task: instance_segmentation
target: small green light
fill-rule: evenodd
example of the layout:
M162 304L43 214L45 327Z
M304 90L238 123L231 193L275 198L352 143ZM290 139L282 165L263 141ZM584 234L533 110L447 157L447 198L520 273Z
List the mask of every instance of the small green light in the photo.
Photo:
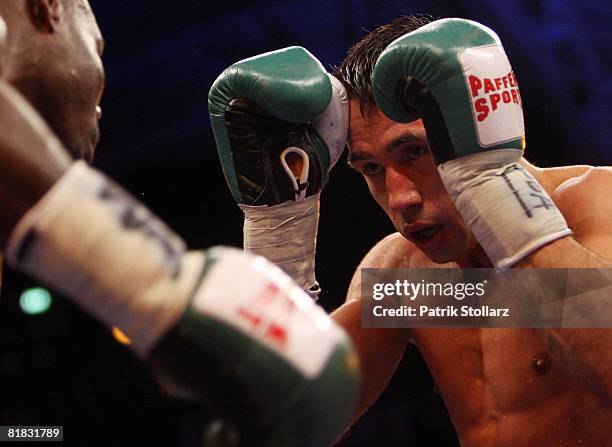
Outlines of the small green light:
M52 296L45 288L32 288L26 290L21 294L19 302L23 312L29 315L39 315L48 311L52 303Z

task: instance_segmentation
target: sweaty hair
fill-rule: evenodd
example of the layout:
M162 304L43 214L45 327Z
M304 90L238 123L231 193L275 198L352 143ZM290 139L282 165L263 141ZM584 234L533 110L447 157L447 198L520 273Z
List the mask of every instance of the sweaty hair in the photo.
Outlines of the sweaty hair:
M335 68L333 75L341 81L347 90L349 98L358 98L362 113L364 113L367 107L374 104L371 79L374 66L379 56L388 44L405 34L413 31L431 22L434 17L422 15L401 16L389 24L380 26L368 34L364 38L349 49L345 58L339 67Z

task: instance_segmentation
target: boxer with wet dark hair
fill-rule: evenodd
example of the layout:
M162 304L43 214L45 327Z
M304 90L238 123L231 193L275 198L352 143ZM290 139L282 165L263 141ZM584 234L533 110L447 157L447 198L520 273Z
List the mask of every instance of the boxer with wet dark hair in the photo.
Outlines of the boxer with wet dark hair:
M607 445L611 444L612 388L612 331L587 329L362 329L360 268L494 267L502 271L512 268L610 268L612 259L612 195L612 170L608 167L574 166L541 169L522 158L525 143L521 100L515 76L496 33L477 23L459 19L431 21L425 17L405 17L375 30L352 48L332 78L343 85L336 90L339 105L348 99L349 116L348 127L349 165L365 178L371 193L399 231L378 243L362 261L350 285L346 303L333 313L333 318L349 332L360 355L362 377L361 396L356 418L382 393L410 341L419 348L445 401L463 446L510 446ZM289 272L303 288L313 288L318 198L342 141L326 140L315 113L303 114L329 92L322 89L296 95L302 102L283 101L280 93L291 87L284 74L285 64L275 64L269 52L230 67L224 83L215 84L209 97L211 117L226 178L245 216L245 248L267 257Z
M521 101L505 100L500 90L518 90L513 73L496 33L474 22L447 19L431 23L424 17L405 17L372 32L350 49L345 60L335 72L350 96L349 165L363 176L373 196L399 231L377 244L360 264L360 268L462 267L537 268L610 267L612 258L611 216L612 200L607 192L612 186L612 170L608 167L572 166L538 169L522 157L525 142ZM423 329L398 330L360 329L359 324L360 275L357 269L345 304L333 315L351 334L360 354L364 379L360 407L363 412L383 390L409 341L419 348L447 405L462 445L530 446L577 445L608 445L612 440L608 426L612 416L612 358L609 353L612 331L605 329ZM469 89L477 79L488 79L490 91ZM484 119L479 119L478 106L498 109ZM515 195L531 199L522 206Z

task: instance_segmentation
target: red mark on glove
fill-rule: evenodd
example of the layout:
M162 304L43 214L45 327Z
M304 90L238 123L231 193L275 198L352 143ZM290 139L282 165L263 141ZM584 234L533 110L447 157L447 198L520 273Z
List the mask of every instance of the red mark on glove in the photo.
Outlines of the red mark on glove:
M514 103L522 107L519 88L513 71L510 71L507 75L495 78L480 78L474 75L470 75L468 79L471 95L474 100L474 108L476 112L476 117L479 122L484 121L489 115L493 111L497 110L500 105Z
M250 305L238 307L236 311L238 317L247 322L250 329L262 336L280 349L287 349L289 335L287 327L280 322L288 323L296 309L295 305L277 285L273 283L269 283L262 293L256 297Z
M269 327L266 333L266 337L282 348L286 348L288 336L286 329L277 324L272 323Z
M253 328L257 328L261 323L263 319L259 316L252 313L247 309L243 308L239 308L237 312L240 317L247 320L251 324Z

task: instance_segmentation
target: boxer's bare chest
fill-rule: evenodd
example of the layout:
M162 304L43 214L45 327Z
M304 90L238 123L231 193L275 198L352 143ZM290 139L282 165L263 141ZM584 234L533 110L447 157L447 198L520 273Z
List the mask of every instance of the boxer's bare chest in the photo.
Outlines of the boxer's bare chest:
M607 427L612 416L612 406L606 404L565 372L560 361L552 356L533 329L419 329L413 331L413 339L423 356L447 407L464 446L493 446L500 447L520 445L529 446L569 445L586 446L607 445L612 439Z
M539 405L551 396L558 396L568 385L568 378L533 330L527 329L418 329L413 331L413 338L429 367L437 386L445 398L450 411L455 403L461 408L461 417L493 417L497 414L520 411L535 405Z
M506 415L521 413L547 404L551 400L580 387L564 372L558 359L554 358L534 329L421 328L411 330L412 338L426 362L436 384L446 403L457 430L463 425L494 423ZM403 259L409 260L409 267L421 266L434 267L433 263L417 253L411 253ZM447 268L457 264L446 264Z

